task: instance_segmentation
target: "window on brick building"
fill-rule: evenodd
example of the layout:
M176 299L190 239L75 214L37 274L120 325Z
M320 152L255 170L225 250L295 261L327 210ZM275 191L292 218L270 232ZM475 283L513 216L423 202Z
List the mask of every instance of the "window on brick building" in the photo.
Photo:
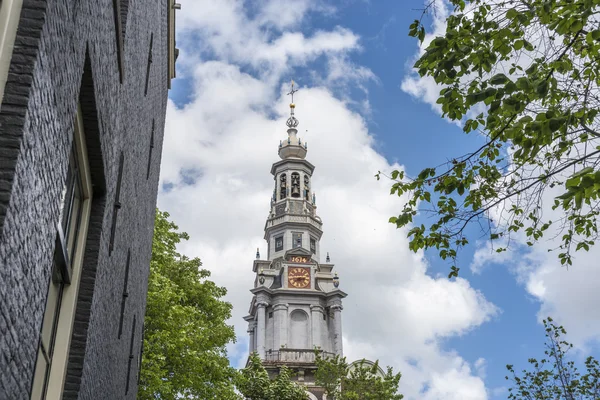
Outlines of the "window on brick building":
M91 204L92 188L81 113L79 109L76 114L73 143L70 151L66 179L63 185L60 206L60 220L57 226L56 241L52 264L52 271L38 346L38 352L31 399L62 398L62 389L63 379L68 359L69 340L71 336L79 281L83 260Z

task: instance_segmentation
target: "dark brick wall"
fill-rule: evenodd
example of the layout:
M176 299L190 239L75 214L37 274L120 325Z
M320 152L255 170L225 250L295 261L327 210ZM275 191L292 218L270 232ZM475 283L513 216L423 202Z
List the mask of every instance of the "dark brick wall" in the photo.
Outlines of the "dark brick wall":
M24 0L16 41L0 113L0 399L28 399L29 395L50 274L58 218L60 193L65 180L77 101L81 101L94 187L92 209L65 387L64 399L134 399L137 391L138 362L144 313L167 95L167 9L165 0L128 0L126 34L123 40L123 80L121 84L117 60L113 0ZM113 251L109 253L120 152L125 157ZM118 335L127 251L131 254L123 332L119 340ZM134 315L136 319L129 391L125 393ZM144 96L149 46L153 34L153 61L150 67L148 91ZM150 175L147 180L148 157L153 119L155 127Z

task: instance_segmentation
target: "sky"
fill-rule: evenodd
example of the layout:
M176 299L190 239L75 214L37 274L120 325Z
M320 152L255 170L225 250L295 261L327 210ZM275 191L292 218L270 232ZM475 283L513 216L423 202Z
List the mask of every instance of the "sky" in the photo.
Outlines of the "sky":
M440 163L478 147L482 138L465 135L457 124L443 120L435 103L439 89L429 79L420 79L411 68L421 49L407 34L410 23L420 16L423 0L321 0L180 0L182 7L177 16L177 44L181 51L168 105L158 203L191 239L179 248L185 255L202 258L203 267L211 271L213 280L228 289L226 300L232 303L237 342L227 348L233 366L244 365L249 341L243 319L248 311L254 277L251 269L257 247L266 254L263 231L273 187L270 165L278 160L278 142L287 137L285 121L289 113L289 81L294 78L300 90L295 96L299 135L308 145L307 159L316 166L312 186L317 198L317 212L324 222L321 250L329 253L340 278L340 288L347 292L343 314L344 351L349 360L369 358L403 373L400 388L406 399L482 400L507 398L506 363L523 369L529 357L542 357L544 336L541 320L549 315L567 328L576 359L598 352L600 329L600 273L593 262L600 256L600 248L577 256L571 269L561 268L554 253L545 252L551 242L527 250L517 243L513 251L499 258L484 243L477 240L459 256L460 278L447 280L450 265L431 252L410 252L405 229L397 230L387 220L400 212L405 198L389 195L390 181L374 179L375 173L401 169L414 176L423 168ZM448 10L442 7L426 18L429 35L443 31Z

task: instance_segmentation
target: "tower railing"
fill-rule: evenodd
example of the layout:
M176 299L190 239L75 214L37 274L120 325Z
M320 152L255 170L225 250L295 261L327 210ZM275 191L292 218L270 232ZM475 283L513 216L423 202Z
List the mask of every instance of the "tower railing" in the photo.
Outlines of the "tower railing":
M316 358L315 350L281 348L278 350L267 350L265 357L265 362L270 363L314 363ZM330 358L336 355L333 353L319 350L318 352L322 358Z

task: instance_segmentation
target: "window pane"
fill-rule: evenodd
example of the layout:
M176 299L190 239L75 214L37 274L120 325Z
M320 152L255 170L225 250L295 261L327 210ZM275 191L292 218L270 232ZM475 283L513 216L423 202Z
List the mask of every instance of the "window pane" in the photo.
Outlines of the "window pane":
M79 229L81 223L82 201L83 203L81 181L78 176L74 183L73 194L73 199L71 204L70 217L70 223L68 227L68 230L65 236L69 258L69 260L72 264L73 260L74 250L76 246Z
M65 185L63 189L62 197L61 202L61 226L64 234L67 235L68 228L70 224L70 210L73 198L73 191L76 179L76 176L74 172L75 167L74 166L75 162L72 150L69 159L69 165Z

